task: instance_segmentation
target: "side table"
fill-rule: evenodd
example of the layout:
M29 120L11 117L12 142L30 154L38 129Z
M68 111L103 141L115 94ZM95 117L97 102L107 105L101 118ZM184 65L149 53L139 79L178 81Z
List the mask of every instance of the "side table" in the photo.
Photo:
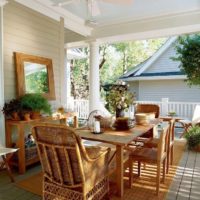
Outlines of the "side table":
M4 162L0 165L0 169L1 169L5 168L3 167L6 166L6 169L10 178L12 182L14 182L14 178L12 174L12 172L10 168L9 163L7 159L6 155L11 154L17 151L19 149L9 148L0 147L0 155L3 161Z

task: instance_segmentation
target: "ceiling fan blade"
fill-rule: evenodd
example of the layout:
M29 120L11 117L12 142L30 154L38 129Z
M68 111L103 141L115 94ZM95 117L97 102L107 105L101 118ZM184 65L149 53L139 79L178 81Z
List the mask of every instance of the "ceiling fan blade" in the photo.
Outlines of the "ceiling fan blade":
M117 4L124 4L129 5L133 3L133 0L100 0L106 3Z
M100 15L101 13L98 2L95 0L89 0L87 1L88 3L87 7L88 5L88 11L90 12L91 16L95 16L93 17Z

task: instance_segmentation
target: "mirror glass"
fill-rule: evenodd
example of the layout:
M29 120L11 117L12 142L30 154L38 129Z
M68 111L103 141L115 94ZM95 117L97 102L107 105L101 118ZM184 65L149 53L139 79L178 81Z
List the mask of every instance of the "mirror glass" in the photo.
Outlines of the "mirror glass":
M33 63L29 62L24 62L25 81L25 92L28 93L47 93L49 92L48 83L48 78L47 69L46 65L42 64Z
M55 100L55 94L54 81L53 70L52 59L37 56L25 54L24 53L14 52L16 68L17 82L17 93L19 97L25 94L30 93L39 93L43 95L46 98L50 100Z

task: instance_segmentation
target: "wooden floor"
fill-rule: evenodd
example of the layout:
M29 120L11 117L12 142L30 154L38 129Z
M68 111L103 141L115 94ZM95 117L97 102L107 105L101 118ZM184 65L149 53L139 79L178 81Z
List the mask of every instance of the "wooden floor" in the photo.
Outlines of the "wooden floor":
M169 200L200 200L200 153L198 153L190 151L185 151L181 161L180 160L179 166L177 170L176 175L172 184L171 185L169 192L166 199Z
M172 183L166 199L169 200L199 200L200 198L200 153L193 152L189 151L186 150L184 153L182 158L179 164L173 183ZM41 197L33 194L17 187L16 186L15 184L11 183L5 171L1 171L3 172L0 172L0 200L41 200ZM30 168L25 175L21 175L15 174L15 177L17 181L25 178L35 173L37 173L41 170L39 165L34 167ZM124 199L130 200L130 198L131 197L126 196L128 197ZM119 198L115 198L113 199L117 199Z

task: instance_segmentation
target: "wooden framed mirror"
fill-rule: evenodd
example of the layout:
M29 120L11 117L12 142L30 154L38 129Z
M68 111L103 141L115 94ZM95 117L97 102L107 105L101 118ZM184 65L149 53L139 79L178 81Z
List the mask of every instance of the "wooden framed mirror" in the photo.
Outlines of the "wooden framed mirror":
M15 62L16 66L17 88L17 92L18 96L21 96L28 93L40 93L46 98L50 100L55 100L55 92L54 81L53 70L52 61L51 59L42 57L25 54L24 53L14 52Z

